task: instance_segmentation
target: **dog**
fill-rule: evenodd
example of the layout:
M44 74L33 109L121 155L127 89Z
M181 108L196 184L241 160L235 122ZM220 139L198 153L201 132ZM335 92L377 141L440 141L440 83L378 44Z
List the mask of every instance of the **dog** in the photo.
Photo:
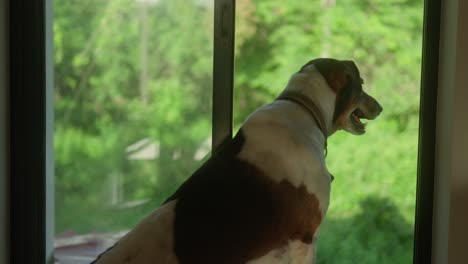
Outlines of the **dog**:
M374 120L382 111L382 105L362 90L363 80L354 62L325 58L311 60L291 77L286 87L275 101L258 109L249 116L236 135L195 172L161 207L149 215L110 249L100 255L94 263L103 264L136 263L140 264L153 263L169 264L178 263L225 263L230 264L315 263L317 233L328 209L332 177L325 164L327 138L340 129L358 135L364 134L366 126L360 119Z

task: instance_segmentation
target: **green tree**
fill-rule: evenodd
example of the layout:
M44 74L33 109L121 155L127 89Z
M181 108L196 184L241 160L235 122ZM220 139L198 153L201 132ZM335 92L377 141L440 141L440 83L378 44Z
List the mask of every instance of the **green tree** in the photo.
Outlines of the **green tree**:
M84 210L95 213L98 218L110 197L117 195L120 199L131 200L152 197L156 205L172 192L195 169L199 162L193 158L201 144L209 138L211 114L212 7L197 1L161 1L156 4L126 0L111 1L81 1L55 2L55 20L54 27L55 61L56 161L57 231L74 227L74 218L66 219L67 212ZM148 139L159 147L157 159L148 161L128 161L127 147L142 139ZM114 185L119 185L121 190L117 194ZM82 228L89 230L90 226Z

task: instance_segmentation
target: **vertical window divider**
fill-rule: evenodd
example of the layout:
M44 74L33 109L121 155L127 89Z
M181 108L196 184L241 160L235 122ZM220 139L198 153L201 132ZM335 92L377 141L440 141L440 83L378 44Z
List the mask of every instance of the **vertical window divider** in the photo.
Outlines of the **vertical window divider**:
M53 86L52 73L53 69L52 48L52 0L42 0L31 2L21 0L9 1L9 27L10 103L9 108L10 118L10 194L10 209L9 213L10 237L10 263L53 263L53 221L49 223L53 218L53 142L53 113L52 94Z
M212 153L216 152L224 142L232 137L233 103L233 87L234 65L235 11L235 0L215 0L214 15L214 44L213 69L212 126Z
M413 263L418 264L431 263L432 245L433 203L434 194L435 162L435 145L437 97L439 54L441 4L441 0L424 0L424 12L422 54L421 82L420 103L419 137L417 187L416 200Z

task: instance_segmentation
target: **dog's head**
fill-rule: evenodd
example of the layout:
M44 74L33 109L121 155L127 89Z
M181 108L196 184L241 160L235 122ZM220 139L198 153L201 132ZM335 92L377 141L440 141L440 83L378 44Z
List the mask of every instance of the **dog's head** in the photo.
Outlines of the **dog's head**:
M306 73L312 65L318 70L325 79L330 87L336 95L335 107L333 115L333 125L335 130L344 130L357 135L365 134L366 123L361 122L361 119L373 120L382 112L383 108L375 99L363 91L362 86L364 82L360 75L358 68L353 61L342 61L334 59L320 58L309 62L301 68L300 72Z

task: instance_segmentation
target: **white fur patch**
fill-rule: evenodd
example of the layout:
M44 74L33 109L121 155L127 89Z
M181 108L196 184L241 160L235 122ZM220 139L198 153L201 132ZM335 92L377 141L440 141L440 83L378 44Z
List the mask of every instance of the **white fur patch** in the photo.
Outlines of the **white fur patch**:
M173 264L179 263L174 253L173 248L174 239L173 235L174 231L174 212L176 201L171 201L153 212L144 219L130 232L125 236L110 250L95 263L100 264L118 264L122 263L129 264L152 264L156 263Z
M280 249L275 249L271 251L267 254L257 259L247 262L247 264L314 264L315 262L314 258L315 250L315 244L307 244L297 240L291 241L287 245Z
M271 251L267 254L261 257L247 262L246 264L284 264L289 263L289 256L287 247L279 249L275 249Z

